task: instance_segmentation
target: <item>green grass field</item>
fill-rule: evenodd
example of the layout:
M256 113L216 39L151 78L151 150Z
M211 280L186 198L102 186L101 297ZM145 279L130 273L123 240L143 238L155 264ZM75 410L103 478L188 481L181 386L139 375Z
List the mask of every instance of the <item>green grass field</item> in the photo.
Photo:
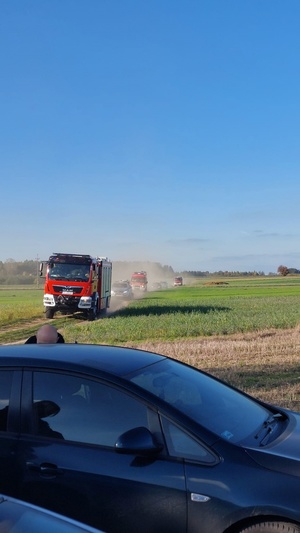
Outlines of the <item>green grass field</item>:
M19 322L19 320L26 319L26 320L40 317L43 312L43 306L42 302L43 294L43 290L31 289L24 289L14 288L12 289L0 289L0 326L8 324L15 324Z
M107 317L91 322L84 321L79 315L69 316L55 315L53 323L62 330L67 341L114 344L120 344L129 342L162 341L172 341L182 339L269 330L291 328L300 323L300 277L283 278L279 277L267 278L231 279L217 281L204 279L191 286L186 286L155 292L149 292L143 299L135 300L127 306L112 313ZM33 333L37 328L36 321L45 321L42 302L43 293L42 289L9 289L0 291L0 342L5 343L18 341Z

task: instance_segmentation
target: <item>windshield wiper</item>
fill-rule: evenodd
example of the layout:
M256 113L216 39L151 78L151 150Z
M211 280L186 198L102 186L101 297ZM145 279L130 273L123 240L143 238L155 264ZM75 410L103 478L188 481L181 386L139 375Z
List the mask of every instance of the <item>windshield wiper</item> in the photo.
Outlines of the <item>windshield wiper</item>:
M258 439L261 433L265 430L266 430L266 432L264 436L260 442L260 445L265 445L269 439L270 434L272 433L277 425L278 420L281 419L285 418L283 414L279 412L269 416L263 423L261 428L259 430L255 436L255 439Z

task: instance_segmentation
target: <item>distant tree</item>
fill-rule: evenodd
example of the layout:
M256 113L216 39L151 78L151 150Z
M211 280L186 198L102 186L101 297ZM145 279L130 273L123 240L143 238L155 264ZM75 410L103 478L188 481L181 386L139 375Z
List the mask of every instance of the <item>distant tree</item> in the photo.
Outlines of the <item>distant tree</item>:
M287 276L289 274L289 270L286 266L282 265L280 265L277 270L278 273L283 276Z
M300 273L299 269L293 268L289 268L288 271L289 269L289 274L300 274Z

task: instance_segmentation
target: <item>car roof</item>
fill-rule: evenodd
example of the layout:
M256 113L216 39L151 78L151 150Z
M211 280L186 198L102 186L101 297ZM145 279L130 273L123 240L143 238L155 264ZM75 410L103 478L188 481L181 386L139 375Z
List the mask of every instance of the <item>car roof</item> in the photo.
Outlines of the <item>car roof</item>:
M57 343L59 344L38 344L4 345L0 346L0 366L17 366L28 367L37 366L54 368L75 369L75 367L84 367L88 370L97 370L120 377L144 367L165 359L165 357L161 355L137 349L114 346L100 345Z

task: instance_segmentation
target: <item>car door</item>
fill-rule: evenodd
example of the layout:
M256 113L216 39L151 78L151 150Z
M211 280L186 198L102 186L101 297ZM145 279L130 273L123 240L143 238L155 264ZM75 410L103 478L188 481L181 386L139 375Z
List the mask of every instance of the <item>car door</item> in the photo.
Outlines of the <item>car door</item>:
M186 531L187 513L186 488L183 461L171 458L165 453L144 456L132 453L116 453L115 443L120 435L134 428L145 427L162 443L158 414L144 403L118 387L78 375L71 375L59 372L35 371L25 373L22 399L23 411L22 433L18 455L22 464L23 472L21 497L31 502L92 525L109 533L124 531L134 533L160 531L176 533Z
M21 468L17 460L17 449L19 436L20 418L20 398L21 376L21 371L11 369L1 368L0 371L0 470L1 474L0 479L0 492L17 497L17 493L21 478Z

